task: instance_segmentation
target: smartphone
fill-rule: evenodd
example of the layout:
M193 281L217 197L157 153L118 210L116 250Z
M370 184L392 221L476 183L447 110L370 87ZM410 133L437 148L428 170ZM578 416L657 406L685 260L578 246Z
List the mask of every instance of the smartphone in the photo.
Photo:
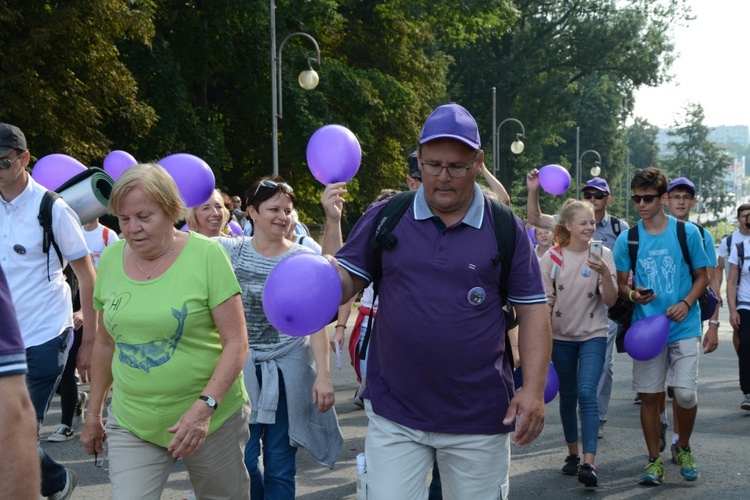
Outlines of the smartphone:
M595 254L601 257L602 255L602 241L595 240L591 240L589 246L589 254L590 256L594 254Z
M654 293L652 289L643 289L645 290L640 290L638 293L643 297L647 297L653 294Z

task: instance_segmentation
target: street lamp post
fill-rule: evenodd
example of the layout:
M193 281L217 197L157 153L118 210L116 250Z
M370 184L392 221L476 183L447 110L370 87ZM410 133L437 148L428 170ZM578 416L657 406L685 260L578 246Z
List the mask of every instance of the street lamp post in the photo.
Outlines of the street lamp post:
M597 151L593 150L587 150L580 154L577 160L577 166L576 173L578 190L580 193L581 175L581 171L582 161L585 155L589 153L592 153L596 155L598 159L590 171L591 175L595 177L601 173L601 156Z
M317 54L316 58L308 58L308 68L300 73L298 80L299 85L306 90L312 90L318 85L319 79L318 75L309 64L315 59L320 66L320 51L317 41L310 35L303 32L297 32L289 35L281 42L277 55L276 46L275 9L275 0L270 0L270 32L271 54L272 120L273 175L278 175L278 119L282 118L283 111L282 102L282 53L284 45L289 39L297 36L309 39L313 44Z
M525 129L523 124L518 119L512 118L507 118L498 125L496 125L496 88L493 86L493 141L492 145L493 161L493 175L497 176L499 168L499 158L498 154L499 144L500 130L503 124L511 121L517 123L521 128L521 133L516 133L516 140L512 142L510 148L512 153L518 155L522 153L524 149L524 144L521 139L525 138Z
M629 191L630 173L630 150L631 149L627 148L626 172L626 176L624 189L625 195L625 211L626 221L629 221L629 211L630 201L628 195Z

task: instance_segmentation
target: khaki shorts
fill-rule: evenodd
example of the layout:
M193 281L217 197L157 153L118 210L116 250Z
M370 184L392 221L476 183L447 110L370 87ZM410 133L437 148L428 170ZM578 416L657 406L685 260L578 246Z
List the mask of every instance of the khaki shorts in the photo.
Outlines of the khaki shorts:
M687 338L668 344L658 356L650 360L644 361L633 360L633 390L642 393L659 393L665 391L665 386L683 388L691 390L697 390L697 386L700 345L701 337Z

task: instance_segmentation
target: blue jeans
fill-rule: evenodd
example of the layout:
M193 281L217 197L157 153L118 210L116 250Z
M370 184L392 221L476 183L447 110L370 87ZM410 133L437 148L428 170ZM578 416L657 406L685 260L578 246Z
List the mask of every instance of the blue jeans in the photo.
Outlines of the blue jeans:
M577 405L580 405L582 443L583 453L597 454L598 428L597 387L603 368L607 338L599 337L582 342L553 340L552 360L559 379L559 409L566 443L577 443L578 437Z
M294 500L295 496L296 453L297 448L290 445L287 404L283 376L279 370L279 398L275 424L250 424L250 439L245 449L245 464L250 476L252 500ZM258 465L258 460L261 453L261 439L263 443L263 472ZM256 368L256 375L262 386L262 378L259 364Z
M36 412L38 428L40 427L58 385L67 360L69 348L73 338L73 328L68 328L60 335L45 343L26 349L28 369L27 384L31 400ZM64 489L67 479L67 473L65 468L50 457L39 445L38 450L41 463L42 486L41 491L42 496L49 496Z
M613 365L618 325L613 321L608 319L609 327L608 335L605 353L605 357L604 364L597 390L598 409L599 421L606 421L613 383L614 363Z

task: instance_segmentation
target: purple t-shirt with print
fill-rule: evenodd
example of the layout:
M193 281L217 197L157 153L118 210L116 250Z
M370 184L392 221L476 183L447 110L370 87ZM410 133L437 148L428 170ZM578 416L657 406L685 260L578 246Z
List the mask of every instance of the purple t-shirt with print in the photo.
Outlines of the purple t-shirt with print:
M394 422L422 431L457 434L498 434L511 432L514 428L501 424L513 395L513 379L505 356L504 326L499 289L500 265L492 263L498 252L489 203L475 185L474 201L463 221L448 228L430 214L422 188L392 233L399 239L392 249L383 251L378 313L368 352L367 389L364 396L370 399L375 413ZM538 263L521 220L516 217L516 241L512 267L508 279L508 300L520 304L547 303ZM336 255L341 267L369 282L373 271L374 253L369 243L383 203L372 206L357 223L344 246Z
M27 369L25 348L21 338L20 331L11 296L5 276L4 271L0 267L0 377L5 376L27 373Z

